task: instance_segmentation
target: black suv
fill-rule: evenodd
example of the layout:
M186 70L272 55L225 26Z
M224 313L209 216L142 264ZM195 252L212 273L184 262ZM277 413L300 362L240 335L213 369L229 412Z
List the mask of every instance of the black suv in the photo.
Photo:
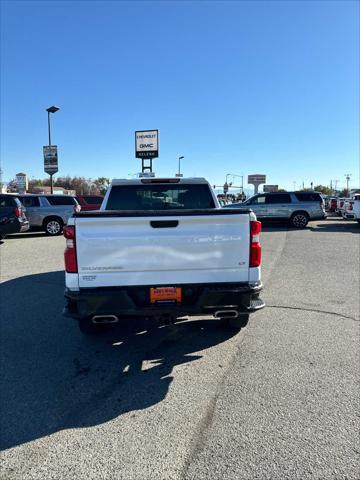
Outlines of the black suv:
M25 210L23 206L19 200L16 195L8 194L0 194L0 239L4 238L7 234L20 233L27 231L29 228L29 223L25 215Z

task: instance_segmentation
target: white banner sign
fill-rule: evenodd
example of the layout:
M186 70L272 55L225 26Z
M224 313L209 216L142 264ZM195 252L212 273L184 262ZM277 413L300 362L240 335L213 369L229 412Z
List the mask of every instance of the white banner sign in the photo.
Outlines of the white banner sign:
M58 160L57 147L56 145L53 145L49 146L44 146L43 148L44 160L44 171L49 174L53 174L57 172L58 170Z

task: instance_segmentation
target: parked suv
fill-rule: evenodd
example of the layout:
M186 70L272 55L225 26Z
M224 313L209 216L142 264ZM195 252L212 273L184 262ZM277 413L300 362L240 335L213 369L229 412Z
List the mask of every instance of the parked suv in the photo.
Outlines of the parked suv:
M47 195L28 194L24 195L19 195L19 198L25 207L27 215L31 228L35 227L43 229L50 236L60 235L70 216L76 211L80 211L81 208L77 201L74 197L66 195Z
M251 208L259 220L266 220L289 221L292 226L298 228L304 228L307 224L309 220L317 220L326 218L325 205L321 194L317 192L287 192L281 193L278 192L274 193L264 193L253 196L243 203L231 204L223 208Z
M27 231L29 228L29 223L25 215L25 210L23 206L19 200L15 195L9 194L0 194L0 239L4 238L6 235L14 233L21 233Z
M76 196L76 199L80 205L82 211L86 211L99 210L101 206L103 199L103 197L98 195L85 195L83 196Z

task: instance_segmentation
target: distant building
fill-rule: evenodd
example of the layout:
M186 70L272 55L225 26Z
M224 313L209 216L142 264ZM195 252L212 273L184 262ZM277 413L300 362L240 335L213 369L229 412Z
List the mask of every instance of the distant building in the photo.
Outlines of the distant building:
M44 194L51 194L51 187L49 186L34 186L31 188L31 192L27 192L29 193ZM68 190L62 187L53 186L53 193L59 195L70 195L75 196L77 191L73 190Z

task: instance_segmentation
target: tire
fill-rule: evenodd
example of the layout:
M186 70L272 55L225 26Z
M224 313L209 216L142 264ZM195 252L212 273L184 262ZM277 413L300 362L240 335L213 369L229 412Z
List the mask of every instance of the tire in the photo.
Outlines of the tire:
M92 336L100 334L102 330L102 326L92 323L91 318L92 317L83 317L78 320L78 322L79 328L82 334L86 335L90 335Z
M247 313L242 313L236 318L226 318L220 317L220 321L223 327L227 328L236 329L240 329L246 327L248 323L249 319L249 314Z
M57 217L48 217L44 222L44 229L47 235L52 236L57 236L62 234L63 228L63 222L61 218Z
M306 227L307 223L308 225L309 218L308 214L305 212L295 212L292 216L290 220L290 223L292 227L301 229Z

